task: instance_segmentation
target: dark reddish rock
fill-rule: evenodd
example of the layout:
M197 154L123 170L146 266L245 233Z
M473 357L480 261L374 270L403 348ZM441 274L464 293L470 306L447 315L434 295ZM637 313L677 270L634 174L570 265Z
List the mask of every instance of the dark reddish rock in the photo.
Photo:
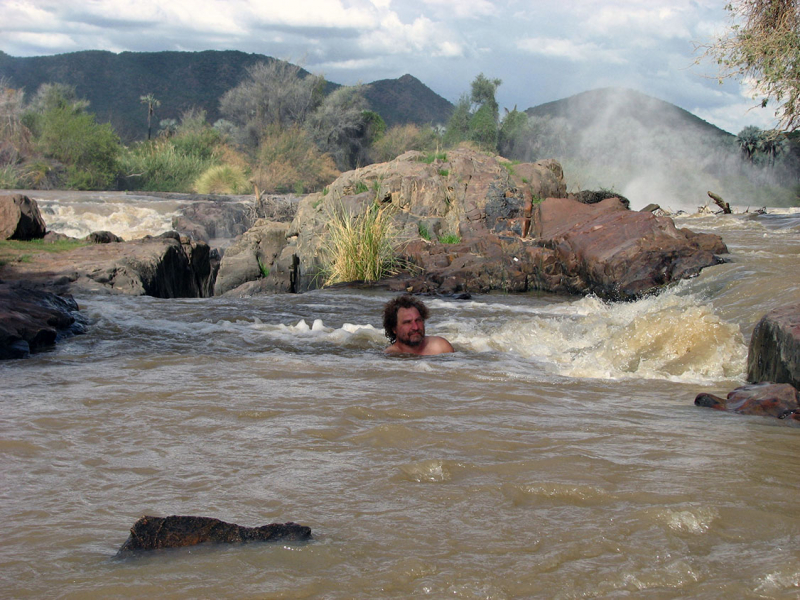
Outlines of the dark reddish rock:
M747 378L749 382L766 381L791 384L796 388L800 388L800 302L792 305L778 308L768 313L756 324L750 342L747 367L748 373Z
M78 305L71 296L60 296L46 291L33 289L20 285L0 284L0 359L26 358L30 354L49 348L61 338L85 332L84 321L78 312Z
M292 541L306 541L311 539L311 531L309 527L290 522L283 524L272 524L251 528L225 522L214 518L190 516L176 516L160 517L144 516L138 520L130 530L130 535L118 552L123 554L133 551L183 547L204 544Z
M43 238L46 232L46 227L36 202L24 195L0 195L0 239L29 240Z
M746 415L770 416L780 419L785 419L800 426L800 409L797 389L791 385L763 382L737 388L728 394L724 399L710 394L704 393L698 395L694 401L697 406L733 412Z

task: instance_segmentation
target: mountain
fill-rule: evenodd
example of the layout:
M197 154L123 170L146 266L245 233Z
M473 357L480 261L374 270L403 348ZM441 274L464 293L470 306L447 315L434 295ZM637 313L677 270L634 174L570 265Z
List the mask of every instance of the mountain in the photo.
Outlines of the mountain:
M146 108L140 103L140 96L152 93L161 103L156 116L158 120L180 117L183 112L193 107L205 110L210 123L220 119L219 99L225 92L239 84L246 76L246 69L255 63L276 60L267 56L236 51L163 52L132 52L84 51L50 56L28 57L13 57L0 51L0 77L9 78L11 87L25 89L27 99L44 83L61 83L75 86L77 95L90 101L90 109L101 122L110 122L124 140L142 139L146 132ZM367 86L365 95L372 109L380 114L389 125L407 123L445 123L453 106L412 76L406 75L398 79L381 80ZM329 81L326 92L334 91L340 85Z
M381 115L388 127L406 123L442 125L446 124L454 107L451 103L431 90L415 77L407 74L397 79L386 79L373 82L367 86L366 97L373 109Z
M622 88L601 88L580 93L570 97L529 108L525 111L529 116L544 117L559 117L567 120L575 130L585 130L602 122L611 123L626 120L633 120L650 129L663 128L674 131L689 131L717 139L731 138L731 134L707 122L693 114L671 103L655 98L634 90Z

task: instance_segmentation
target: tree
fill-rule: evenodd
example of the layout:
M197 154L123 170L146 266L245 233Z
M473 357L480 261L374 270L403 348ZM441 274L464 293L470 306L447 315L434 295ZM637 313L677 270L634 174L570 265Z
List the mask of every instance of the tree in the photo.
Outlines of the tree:
M746 160L752 163L761 144L763 133L760 128L751 125L742 129L737 136L736 140Z
M368 104L363 94L363 86L343 86L327 96L316 111L307 118L305 128L311 135L321 152L326 153L333 157L339 170L346 170L355 168L362 151L368 131L368 124L375 120L367 109Z
M322 102L325 82L324 77L303 73L300 67L284 61L274 60L255 64L247 69L248 78L237 86L224 94L220 100L220 111L224 117L239 128L239 141L245 145L256 147L261 136L268 126L275 124L280 128L289 127L294 124L303 124Z
M500 79L488 79L481 73L471 82L471 92L469 96L462 96L455 108L448 123L444 139L446 146L453 146L465 140L473 141L486 151L497 152L499 113L499 109L495 97L497 87L502 83Z
M151 118L155 113L155 109L160 106L161 102L155 98L155 96L151 93L146 95L140 96L140 102L147 105L148 109L147 124L147 139L150 140L151 138Z
M733 22L727 33L705 48L705 54L715 58L720 70L718 79L732 78L753 82L755 98L761 97L761 106L766 106L771 100L779 105L775 114L779 121L778 130L793 131L800 127L800 37L800 0L737 0L725 6Z

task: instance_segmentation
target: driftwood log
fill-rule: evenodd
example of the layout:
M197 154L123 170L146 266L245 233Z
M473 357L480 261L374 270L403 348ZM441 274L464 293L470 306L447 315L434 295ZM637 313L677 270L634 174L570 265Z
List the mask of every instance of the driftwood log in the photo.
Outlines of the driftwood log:
M725 214L733 214L729 204L723 198L716 194L710 191L707 192L708 195L722 211Z
M174 516L162 517L142 516L131 529L129 537L120 549L118 555L134 551L181 547L207 543L237 543L291 541L305 541L311 539L311 531L309 527L290 522L283 524L271 524L258 527L245 527L212 518L191 516Z

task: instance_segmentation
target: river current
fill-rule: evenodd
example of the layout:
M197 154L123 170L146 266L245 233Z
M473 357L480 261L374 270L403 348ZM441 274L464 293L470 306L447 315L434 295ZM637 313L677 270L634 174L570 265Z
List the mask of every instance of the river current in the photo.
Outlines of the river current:
M166 300L146 297L88 296L76 298L90 324L87 334L63 341L52 351L0 364L0 520L0 596L11 598L659 598L797 598L800 593L800 430L777 420L723 413L693 406L698 392L722 395L744 383L747 345L754 325L765 312L800 299L800 209L782 209L765 214L679 216L677 225L720 234L731 251L727 262L639 302L621 303L544 294L474 295L469 300L430 298L428 332L448 337L458 352L430 358L385 357L380 312L390 293L371 290L324 290L298 295ZM113 557L140 515L203 515L248 526L293 521L312 527L313 542L184 548L124 559ZM95 196L91 229L114 229L113 218L139 226L153 210L150 234L167 227L174 205L165 201L137 203ZM68 209L53 195L41 199L48 225ZM81 212L72 206L61 230L82 229Z

